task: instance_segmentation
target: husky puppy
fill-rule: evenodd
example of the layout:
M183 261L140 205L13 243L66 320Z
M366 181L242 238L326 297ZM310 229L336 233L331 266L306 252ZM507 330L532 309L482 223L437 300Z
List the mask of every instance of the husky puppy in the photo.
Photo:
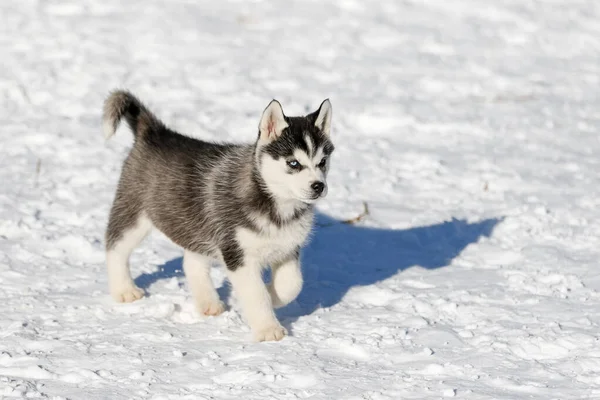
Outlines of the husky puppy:
M303 282L299 258L301 249L311 231L315 202L327 194L326 178L334 146L330 140L332 109L329 100L323 101L318 110L305 116L286 117L278 100L271 101L261 116L256 142L247 145L211 143L184 136L170 129L157 118L135 97L127 91L113 91L104 104L103 122L106 139L114 134L123 117L134 134L134 144L123 166L106 233L106 257L111 296L118 302L131 302L141 298L145 293L133 283L128 263L131 252L154 227L184 249L183 268L199 312L208 315L218 315L225 309L210 279L210 265L214 259L225 264L228 278L239 301L245 318L257 341L281 340L287 332L276 319L273 308L283 306L294 300L301 290ZM262 280L262 269L271 266L272 281L267 287Z

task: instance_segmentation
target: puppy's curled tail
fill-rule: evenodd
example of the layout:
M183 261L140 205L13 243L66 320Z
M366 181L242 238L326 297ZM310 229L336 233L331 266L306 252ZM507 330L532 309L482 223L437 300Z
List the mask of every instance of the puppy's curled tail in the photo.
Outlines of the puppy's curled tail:
M143 135L152 132L156 132L164 128L162 122L155 117L136 97L129 92L124 90L114 90L109 96L104 103L103 114L103 127L105 138L108 139L114 135L122 118L125 118L136 140Z

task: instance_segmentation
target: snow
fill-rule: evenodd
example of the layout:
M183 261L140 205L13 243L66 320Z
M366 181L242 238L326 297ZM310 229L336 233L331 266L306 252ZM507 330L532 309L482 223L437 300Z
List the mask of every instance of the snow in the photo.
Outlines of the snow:
M598 224L600 200L600 110L600 8L593 0L419 1L225 1L9 0L0 2L0 293L0 398L107 399L443 399L600 399L600 228ZM203 139L246 141L254 139L260 113L272 98L278 98L289 115L315 109L326 96L332 100L335 150L328 197L319 206L319 224L304 254L305 287L298 300L278 313L291 335L278 343L253 343L219 268L212 275L230 309L219 317L203 318L195 312L181 269L181 251L160 234L151 236L132 257L133 274L150 296L131 304L115 304L108 295L103 252L103 233L122 162L133 140L125 128L105 144L100 119L101 104L114 86L131 89L174 128ZM370 214L353 225L339 223L360 214L366 201Z

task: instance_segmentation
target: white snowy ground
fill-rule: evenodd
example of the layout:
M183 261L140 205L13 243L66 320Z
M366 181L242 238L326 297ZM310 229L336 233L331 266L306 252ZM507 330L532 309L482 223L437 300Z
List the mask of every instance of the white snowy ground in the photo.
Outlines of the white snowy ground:
M232 1L2 0L0 12L0 398L111 399L435 399L447 397L470 399L600 399L600 135L600 6L593 0L312 1ZM132 141L125 128L108 144L102 140L100 108L109 90L118 86L133 90L175 129L206 139L247 141L255 138L259 114L272 97L280 99L289 115L314 109L327 96L334 105L334 138L337 148L330 177L330 195L320 206L320 225L304 254L306 287L297 301L279 313L292 335L277 343L254 344L235 307L215 319L196 315L181 270L181 250L156 233L132 256L133 273L150 296L130 305L118 305L109 298L103 260L103 234L121 163ZM371 214L356 225L331 224L332 218L349 219L360 213L366 200ZM221 286L224 273L215 269L214 280Z

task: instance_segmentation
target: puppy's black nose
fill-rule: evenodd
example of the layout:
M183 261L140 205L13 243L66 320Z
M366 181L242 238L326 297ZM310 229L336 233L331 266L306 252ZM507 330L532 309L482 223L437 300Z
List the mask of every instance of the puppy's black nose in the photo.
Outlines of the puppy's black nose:
M320 195L323 191L325 186L323 182L319 181L317 181L313 183L312 182L311 187L315 193L315 194Z

